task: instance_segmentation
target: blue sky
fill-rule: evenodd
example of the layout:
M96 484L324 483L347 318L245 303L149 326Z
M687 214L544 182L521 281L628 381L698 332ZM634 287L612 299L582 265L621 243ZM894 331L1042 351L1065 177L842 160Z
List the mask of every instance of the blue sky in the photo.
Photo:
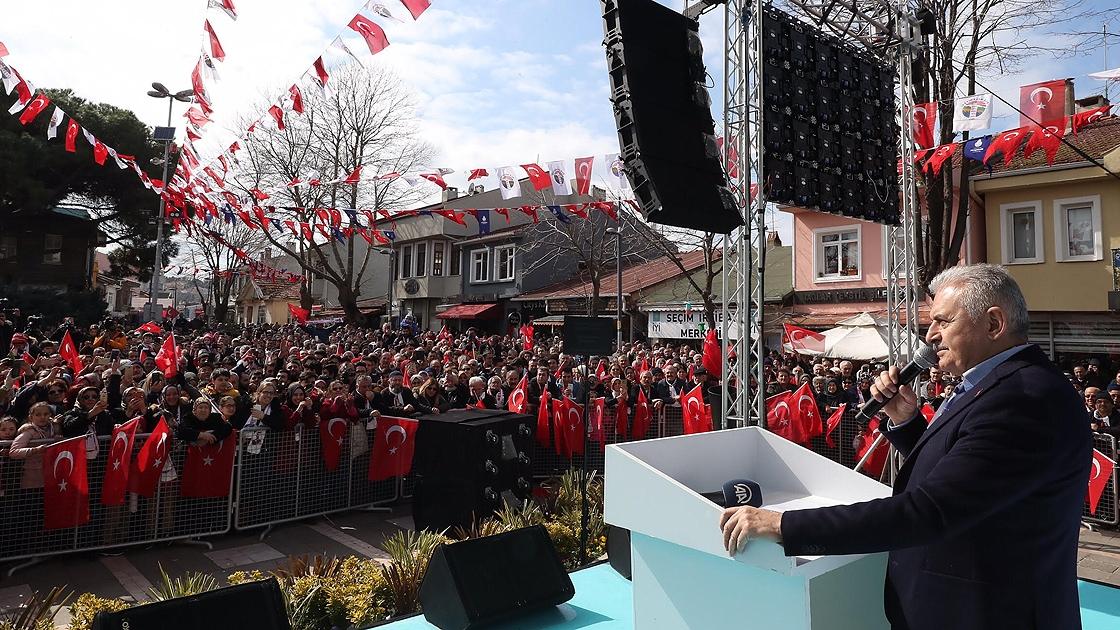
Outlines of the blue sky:
M228 52L228 60L219 67L223 82L213 90L217 123L208 128L214 146L223 146L236 137L230 122L288 87L341 31L349 47L368 64L392 68L415 93L422 133L440 152L435 164L459 171L447 179L454 185L470 169L610 153L618 151L601 40L603 33L599 0L432 0L432 8L415 23L397 0L379 0L405 22L380 20L392 45L372 58L359 38L344 26L364 2L360 0L236 0L241 18L235 23L219 12L206 9L206 0L54 0L6 6L0 38L12 52L8 60L35 84L44 87L71 87L84 97L133 109L148 124L164 124L166 105L144 96L151 80L161 80L174 90L189 87L189 75L203 43L202 20L208 16ZM996 92L1016 103L1018 85L1054 78L1075 77L1079 96L1100 92L1100 83L1086 78L1087 73L1105 68L1103 52L1099 49L1090 54L1060 60L1041 56L1024 65L1021 73L988 78ZM722 10L716 10L701 22L710 73L722 73ZM996 129L1014 125L1017 117L1005 107L996 105ZM1112 67L1120 66L1120 40L1113 42ZM780 230L788 237L788 220L779 216ZM666 0L661 2L679 11L682 1ZM1058 40L1035 33L1030 36L1051 44ZM721 104L719 76L712 100ZM1120 21L1114 16L1109 30L1120 33ZM1108 0L1092 0L1089 5L1106 8ZM1100 22L1083 27L1100 30Z

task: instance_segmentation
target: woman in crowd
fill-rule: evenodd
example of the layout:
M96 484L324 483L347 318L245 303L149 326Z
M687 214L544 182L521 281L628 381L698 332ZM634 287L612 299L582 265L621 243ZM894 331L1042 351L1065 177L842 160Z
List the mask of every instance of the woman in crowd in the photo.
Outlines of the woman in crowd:
M7 456L13 460L22 460L22 470L18 492L14 492L10 504L17 507L18 512L10 512L3 520L8 527L0 535L6 539L5 551L12 553L31 551L43 540L43 500L42 496L44 481L42 456L49 444L43 441L57 439L61 434L59 428L52 418L50 405L46 402L41 401L33 404L28 413L28 421L20 427Z
M415 405L421 414L437 414L445 412L449 410L449 404L443 395L441 389L435 379L429 377L421 387L416 399Z
M162 373L158 370L153 370L144 378L140 386L145 395L146 403L150 405L159 403L165 383L165 379Z

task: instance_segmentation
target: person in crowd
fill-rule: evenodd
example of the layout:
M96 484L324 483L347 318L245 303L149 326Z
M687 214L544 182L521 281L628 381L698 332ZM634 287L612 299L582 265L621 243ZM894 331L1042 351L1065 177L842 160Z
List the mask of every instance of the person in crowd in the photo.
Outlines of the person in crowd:
M203 398L194 401L192 408L192 413L184 422L180 424L176 432L176 437L186 443L201 446L207 446L215 444L228 437L232 434L233 428L224 412L215 412L210 401ZM226 408L235 407L236 403L227 397L223 397L220 404Z
M163 375L159 370L153 370L143 379L140 386L144 393L147 404L157 404L161 399L164 385L166 384L166 380Z
M528 385L527 396L532 405L537 405L544 393L548 393L552 398L560 398L559 390L552 381L548 367L544 366L537 366L535 378L530 379Z
M384 414L392 416L407 417L414 415L417 410L415 404L415 397L411 389L404 386L403 381L403 374L399 371L395 370L389 373L387 388L381 392L377 406Z
M497 405L493 397L487 390L485 381L482 377L474 376L469 379L469 385L470 393L466 402L467 408L496 409Z
M110 320L103 325L101 334L93 342L93 348L104 348L111 350L127 351L131 345L128 336L123 333L119 323Z
M61 437L60 428L52 420L51 408L47 402L37 402L31 406L26 423L20 427L8 455L11 459L24 460L20 488L25 489L41 489L43 485L42 453L49 445L46 441ZM39 442L32 446L31 441Z
M466 385L460 382L456 372L448 370L443 377L443 395L450 409L462 409L467 407L470 394L469 390Z
M448 402L444 397L441 389L435 378L429 377L421 387L419 396L416 397L415 405L421 414L437 414L445 412L451 407Z
M109 390L100 390L96 387L87 386L80 389L77 396L75 405L63 414L60 421L62 438L72 438L87 434L102 435L110 435L116 419L109 409L117 407L110 404Z
M645 398L650 404L651 411L658 412L664 407L665 401L657 397L653 387L653 375L651 371L647 370L640 374L639 382L632 387L628 399L632 411L634 405L638 398L639 392L643 394Z
M356 423L359 419L358 411L353 399L349 394L345 385L340 381L331 381L320 404L320 419L324 421L335 418L342 418L351 423Z
M1094 431L1115 434L1120 431L1120 411L1117 411L1111 397L1100 393L1095 399L1094 409L1090 418L1091 428Z
M1099 388L1095 387L1085 387L1082 391L1082 395L1087 413L1092 414L1095 409L1095 404L1100 392Z
M507 396L503 386L503 382L501 376L495 375L488 378L486 392L494 400L495 408L502 409L506 407Z

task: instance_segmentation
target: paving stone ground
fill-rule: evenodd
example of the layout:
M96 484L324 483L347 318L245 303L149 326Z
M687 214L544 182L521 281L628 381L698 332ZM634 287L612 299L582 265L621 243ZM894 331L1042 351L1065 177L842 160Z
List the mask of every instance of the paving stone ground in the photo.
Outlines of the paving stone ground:
M1092 580L1120 587L1120 530L1100 528L1095 531L1083 530L1080 537L1078 564L1078 576L1083 579Z

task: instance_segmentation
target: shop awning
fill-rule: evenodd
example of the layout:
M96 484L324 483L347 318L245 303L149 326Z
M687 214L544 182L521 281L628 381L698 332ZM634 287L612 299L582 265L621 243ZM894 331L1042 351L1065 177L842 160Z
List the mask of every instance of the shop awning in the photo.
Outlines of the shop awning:
M481 304L458 304L440 313L436 314L436 318L445 319L483 319L497 316L496 303L483 303Z

